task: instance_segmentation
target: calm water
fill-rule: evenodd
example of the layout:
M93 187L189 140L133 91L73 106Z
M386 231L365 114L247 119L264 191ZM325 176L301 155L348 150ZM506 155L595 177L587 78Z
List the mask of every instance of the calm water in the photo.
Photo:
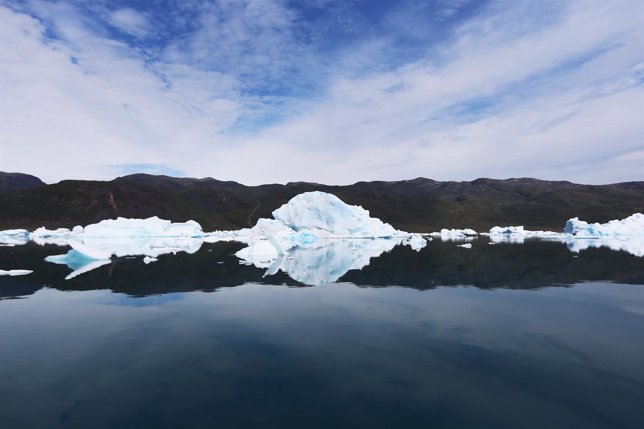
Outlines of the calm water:
M42 262L45 256L62 252L59 247L31 245L0 249L0 269L25 268L36 270L26 277L0 277L0 428L585 428L643 428L644 415L644 259L605 249L590 249L576 256L557 243L498 244L491 247L481 240L470 250L434 241L419 253L402 246L380 256L360 271L349 271L336 283L312 287L298 283L282 273L264 276L265 270L240 264L232 254L243 246L235 244L204 245L196 254L164 255L148 266L140 258L122 259L67 281L68 267Z

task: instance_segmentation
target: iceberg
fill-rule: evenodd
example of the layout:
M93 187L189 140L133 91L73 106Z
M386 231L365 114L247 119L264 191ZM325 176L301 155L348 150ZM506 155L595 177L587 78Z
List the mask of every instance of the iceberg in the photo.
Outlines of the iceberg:
M318 285L334 282L348 271L361 268L369 264L370 259L390 250L398 244L408 245L417 252L426 245L426 240L419 234L413 234L397 230L390 225L370 216L368 211L361 207L346 204L336 196L322 192L307 192L294 197L288 202L273 212L274 219L259 219L255 226L238 231L234 236L234 240L244 242L249 245L235 254L244 263L267 269L266 274L273 274L280 270L286 273L293 279L305 284Z
M0 231L0 246L9 246L22 245L26 244L29 240L29 232L24 229L13 229L7 230Z
M197 222L190 220L183 223L173 223L155 216L144 219L133 219L120 217L116 219L103 220L97 223L86 226L82 234L83 237L107 237L111 238L118 237L124 238L139 237L203 237L203 232L201 227Z
M530 230L525 230L523 226L504 226L506 227L495 226L487 233L492 243L507 243L520 244L524 243L525 239L561 240L566 237L563 233L548 231L544 231L538 230L534 231Z
M443 228L440 232L434 232L429 235L435 237L439 237L443 241L471 241L479 234L474 230L469 228L461 229L447 229Z
M466 249L470 249L472 248L472 244L470 243L464 243L466 244L457 245L457 247L465 248Z
M578 238L623 237L637 236L641 237L644 236L644 214L640 213L636 213L626 218L619 220L612 220L603 224L597 223L590 223L580 220L576 217L568 220L565 225L564 232Z
M581 220L577 217L567 220L562 232L525 230L523 226L495 227L491 229L488 235L492 243L504 242L511 243L523 243L525 239L537 239L558 241L565 244L571 252L578 253L589 248L605 247L617 251L624 251L639 257L644 256L644 214L636 213L626 218L619 220L612 220L603 224L597 223L589 223Z
M44 259L49 262L68 265L74 272L65 278L69 279L111 262L112 256L121 257L142 255L148 258L146 264L163 254L183 252L191 254L196 252L202 247L204 234L200 225L192 220L182 223L175 223L155 217L144 219L121 218L105 220L84 227L78 226L71 230L64 228L53 230L39 228L30 235L36 242L68 245L73 248L67 254L50 256Z
M323 232L337 237L360 238L387 238L401 235L401 232L379 219L370 217L369 212L360 206L354 206L346 204L336 196L323 192L315 191L300 194L294 197L289 202L272 212L274 219L286 226L298 232L305 230Z
M34 271L30 270L20 269L5 270L1 270L0 268L0 276L8 275L9 276L18 276L31 274Z

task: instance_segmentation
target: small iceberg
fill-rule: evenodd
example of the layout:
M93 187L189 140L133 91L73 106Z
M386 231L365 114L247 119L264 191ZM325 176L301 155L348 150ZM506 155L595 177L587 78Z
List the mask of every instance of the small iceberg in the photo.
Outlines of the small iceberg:
M533 231L529 230L525 230L523 226L506 226L504 227L496 226L491 228L488 235L492 243L505 243L522 244L527 239L534 239L557 240L564 238L564 234L551 231L543 231L539 230Z
M490 230L489 235L491 242L523 243L525 239L537 239L558 241L564 243L571 252L578 253L589 248L605 247L617 251L624 251L639 257L644 256L644 214L636 213L626 218L619 220L614 220L604 223L589 223L576 217L567 220L562 232L525 230L523 226L495 227Z
M448 229L444 228L439 232L435 232L430 234L430 236L439 238L443 241L472 241L479 234L474 230L469 228L461 229Z
M636 213L626 218L619 220L612 220L603 224L597 223L590 223L580 220L576 217L568 220L565 225L564 232L577 238L591 238L614 237L644 237L644 214L640 213Z
M11 246L22 245L26 244L29 240L29 232L24 229L12 229L0 231L0 246Z
M27 275L33 273L33 271L32 270L18 269L13 269L11 270L0 270L0 276L18 276Z

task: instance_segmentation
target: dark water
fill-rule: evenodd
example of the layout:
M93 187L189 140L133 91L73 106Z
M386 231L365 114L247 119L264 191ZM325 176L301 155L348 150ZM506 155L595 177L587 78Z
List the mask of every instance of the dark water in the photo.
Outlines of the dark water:
M61 253L59 248L27 246L0 249L0 269L29 268L36 272L26 277L0 277L0 428L541 428L644 428L644 259L605 249L592 249L575 256L559 244L538 242L489 246L476 243L470 251L448 243L432 242L419 254L401 246L373 260L367 268L346 273L336 284L312 287L299 284L282 273L264 277L264 270L240 265L232 254L242 246L234 244L206 245L195 255L168 255L147 266L139 258L116 260L111 264L65 282L67 267L41 262L47 254Z

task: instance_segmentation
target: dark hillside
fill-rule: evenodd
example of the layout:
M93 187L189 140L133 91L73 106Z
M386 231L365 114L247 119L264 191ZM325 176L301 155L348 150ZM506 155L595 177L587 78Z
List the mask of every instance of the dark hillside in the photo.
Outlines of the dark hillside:
M316 190L333 193L349 204L360 204L376 216L400 229L411 231L430 232L445 227L468 227L484 231L495 225L523 225L527 228L561 230L566 219L577 216L585 220L602 222L644 211L644 182L632 182L599 186L581 185L568 182L530 179L511 179L505 180L479 179L469 182L442 182L421 178L406 181L384 182L361 182L345 186L331 186L304 182L250 186L210 178L196 179L139 174L122 177L108 182L94 181L63 181L56 184L0 195L0 229L19 227L29 228L83 225L108 218L157 216L175 221L196 220L207 230L240 228L253 225L259 217L270 217L272 211L299 193Z
M20 173L16 173L0 172L0 194L29 189L46 185L38 178L31 175Z

